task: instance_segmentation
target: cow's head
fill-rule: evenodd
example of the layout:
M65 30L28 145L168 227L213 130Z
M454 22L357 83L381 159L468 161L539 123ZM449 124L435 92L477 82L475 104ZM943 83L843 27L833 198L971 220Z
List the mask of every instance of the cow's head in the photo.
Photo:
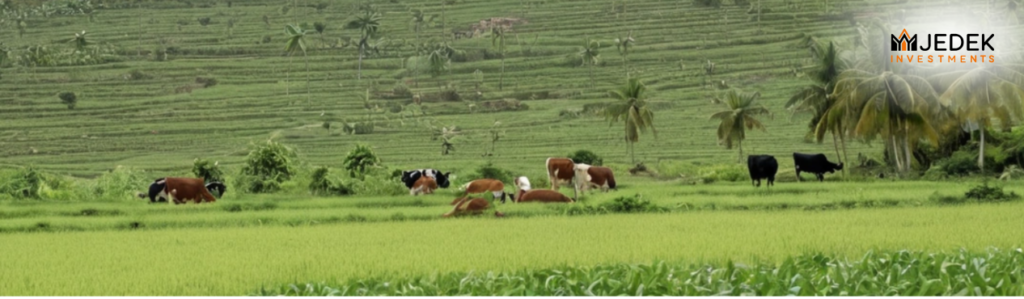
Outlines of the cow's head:
M222 197L226 191L226 185L221 182L217 181L212 182L208 183L205 186L206 188L210 193L218 198Z
M147 193L138 193L138 197L144 199L148 197L150 199L150 203L153 203L167 201L167 197L165 191L166 184L164 178L159 178L161 179L157 179L151 184Z
M448 188L450 185L450 181L448 177L451 173L452 172L443 173L437 172L435 175L435 179L438 186L438 187L443 188Z
M839 163L835 168L835 170L839 171L843 169L844 166L843 162Z
M422 173L418 170L414 170L410 171L403 171L402 178L401 176L401 180L407 187L408 188L412 188L415 183L419 178L421 174Z

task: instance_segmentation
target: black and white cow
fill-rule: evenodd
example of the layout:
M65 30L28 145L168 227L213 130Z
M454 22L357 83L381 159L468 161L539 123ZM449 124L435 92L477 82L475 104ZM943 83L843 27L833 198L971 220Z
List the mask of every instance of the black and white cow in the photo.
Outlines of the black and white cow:
M797 179L800 180L800 172L805 172L814 173L819 181L824 181L824 173L833 173L836 171L843 169L843 163L836 164L828 161L824 154L810 154L794 153L793 155Z
M774 156L766 155L748 155L748 168L750 176L752 180L752 184L758 188L761 184L761 179L767 179L766 186L773 186L778 167L778 163Z
M151 203L164 202L168 202L169 197L166 192L166 178L158 178L149 186L148 194L140 193L137 195L141 198L149 197ZM205 184L206 189L212 194L218 198L222 197L226 191L226 185L219 181L216 181Z
M440 188L447 188L451 185L448 177L452 172L442 173L435 169L418 169L414 170L404 171L401 180L407 187L411 189L415 183L421 176L425 175L434 179Z

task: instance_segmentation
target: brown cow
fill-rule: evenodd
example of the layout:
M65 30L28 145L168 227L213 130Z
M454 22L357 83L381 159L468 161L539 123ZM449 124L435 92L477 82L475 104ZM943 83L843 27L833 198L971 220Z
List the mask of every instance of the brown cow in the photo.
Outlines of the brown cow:
M491 192L495 200L500 198L502 203L505 203L506 195L504 191L504 184L500 181L493 179L479 179L470 182L463 186L465 192L463 196L450 203L454 206L459 200L468 198L470 194L475 194L487 192Z
M467 199L463 198L458 198L455 203L453 210L447 213L443 214L443 217L447 217L470 214L481 214L482 212L490 207L488 201L482 198ZM495 211L495 217L502 217L505 215L499 211Z
M191 200L198 204L202 202L216 202L215 197L206 189L204 178L185 178L169 177L165 179L165 191L172 199L173 203L178 204L186 203Z
M546 162L548 178L551 185L551 190L558 190L559 182L571 183L574 177L574 167L575 163L570 159L566 158L548 158Z
M424 175L419 177L410 188L410 195L427 194L432 194L438 187L435 178L428 176Z
M518 198L514 199L516 203L517 202L529 202L533 201L542 202L562 202L573 203L574 201L570 198L563 194L557 191L542 189L537 189L526 192Z
M592 186L597 186L603 191L607 192L610 189L616 189L616 184L612 170L610 168L599 166L593 166L586 164L576 164L575 168L577 173L576 174L578 179L577 184L577 188L582 191L585 191Z

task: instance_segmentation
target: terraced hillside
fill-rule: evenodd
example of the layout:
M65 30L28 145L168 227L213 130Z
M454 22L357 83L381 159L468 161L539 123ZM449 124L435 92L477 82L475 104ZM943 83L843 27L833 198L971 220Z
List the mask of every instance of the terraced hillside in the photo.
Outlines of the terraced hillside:
M105 63L82 66L31 67L6 62L0 82L0 165L33 165L60 173L89 176L122 164L160 171L184 170L198 156L237 165L250 142L276 136L299 150L305 162L335 166L356 141L371 144L390 166L419 166L441 164L457 169L478 165L490 145L487 130L498 120L507 134L497 144L494 162L499 166L520 170L538 168L543 158L582 148L596 151L612 163L629 164L620 124L609 125L603 117L588 114L578 117L559 116L562 110L579 111L584 105L612 101L606 92L624 83L627 71L612 41L631 31L637 42L628 58L628 73L647 83L656 111L657 138L645 134L636 148L638 160L654 163L665 159L731 163L737 154L716 145L715 126L708 117L723 106L711 100L716 93L709 80L759 93L775 116L766 121L768 132L750 132L745 151L785 156L794 151L832 153L832 145L804 142L806 117L792 117L783 108L783 102L807 81L798 70L811 62L800 42L807 35L846 40L854 34L853 19L890 16L878 12L932 6L932 1L831 1L829 15L820 1L765 1L761 18L728 1L720 8L701 7L688 1L494 1L460 0L443 7L443 17L415 32L409 10L422 8L429 14L442 14L441 2L402 0L371 3L384 14L381 31L392 45L362 61L362 79L357 81L357 50L353 47L340 47L359 32L342 26L358 11L356 2L331 2L319 12L310 1L253 1L166 1L108 5L93 15L28 17L23 35L9 26L0 33L13 58L33 46L67 49L74 34L85 30L92 46L116 49ZM517 18L508 41L503 91L498 88L501 61L489 37L454 39L452 47L465 51L438 77L405 69L418 44L453 38L441 32L462 31L491 18ZM325 22L324 33L307 35L308 55L283 56L286 23ZM593 68L594 85L578 59L570 60L587 37L600 41L600 64ZM452 155L441 155L439 141L431 140L428 126L456 125L462 131ZM371 116L377 125L373 134L349 135L338 129L343 121L354 122ZM488 112L488 101L518 99L528 110ZM74 110L66 108L55 95L64 91L76 92L80 101ZM422 109L414 106L412 96L389 96L401 84L423 99ZM440 84L454 85L461 100L439 100ZM205 88L195 83L197 77L217 79L216 85ZM877 154L877 150L855 144L850 153ZM715 74L708 79L703 66L709 60L715 64ZM196 19L210 17L210 24L202 27ZM326 120L335 126L330 132L321 127ZM363 105L367 88L372 102ZM793 163L781 158L783 170ZM368 113L364 106L381 108Z

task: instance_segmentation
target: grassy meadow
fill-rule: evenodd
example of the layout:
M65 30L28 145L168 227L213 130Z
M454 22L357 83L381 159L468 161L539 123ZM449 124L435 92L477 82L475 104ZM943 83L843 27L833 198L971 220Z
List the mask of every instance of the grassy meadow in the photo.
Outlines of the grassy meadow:
M809 115L787 111L785 101L811 82L803 70L815 62L804 42L810 37L854 43L858 22L877 18L913 22L956 15L894 15L900 11L928 10L938 4L922 0L761 0L762 11L727 0L718 9L688 1L540 1L418 0L362 1L97 1L90 14L50 15L0 10L0 113L0 295L643 295L852 295L1022 295L1024 229L1021 179L996 182L977 177L918 180L893 177L891 167L859 168L857 156L882 162L882 143L850 142L846 171L826 175L826 182L796 181L792 152L824 153L837 162L835 146L807 139ZM527 175L538 189L548 187L543 161L582 149L596 152L615 173L619 187L608 193L588 192L573 204L495 204L483 216L442 218L459 191L487 162L510 175ZM726 87L757 93L771 115L759 116L767 131L747 131L742 154L774 154L780 163L776 186L753 188L737 151L719 145L711 115L726 108L716 99ZM227 194L213 204L151 204L134 196L158 177L189 176L196 158L219 162L228 186ZM651 170L634 175L621 122L611 123L596 111L614 100L607 91L621 87L629 77L645 83L656 132L641 134L634 156ZM270 139L294 149L295 175L272 194L247 193L237 183L251 147ZM419 167L454 172L452 188L413 198L388 172ZM358 61L358 30L344 26L367 4L382 14L378 49ZM435 74L414 66L422 45L443 41L461 51L443 72ZM504 64L490 36L453 39L452 31L463 32L494 17L516 22L505 40ZM344 173L344 159L357 144L367 144L382 163L359 182ZM309 192L314 167L326 166L356 194L325 196ZM26 63L24 57L69 50L84 30L89 62ZM285 53L286 24L326 23L324 32L305 35L306 52ZM33 199L5 192L19 180L36 180L26 168L43 174L46 181ZM587 38L598 42L599 63L587 68L576 55ZM458 128L447 155L435 132L451 125ZM994 187L1009 198L967 197L981 185ZM628 55L620 55L614 41L629 34L636 40ZM372 122L373 132L350 135L345 125ZM419 26L409 20L416 9L437 17ZM963 11L985 11L988 3L957 3ZM57 95L73 91L79 100L72 110ZM35 7L38 1L23 1L20 8Z

